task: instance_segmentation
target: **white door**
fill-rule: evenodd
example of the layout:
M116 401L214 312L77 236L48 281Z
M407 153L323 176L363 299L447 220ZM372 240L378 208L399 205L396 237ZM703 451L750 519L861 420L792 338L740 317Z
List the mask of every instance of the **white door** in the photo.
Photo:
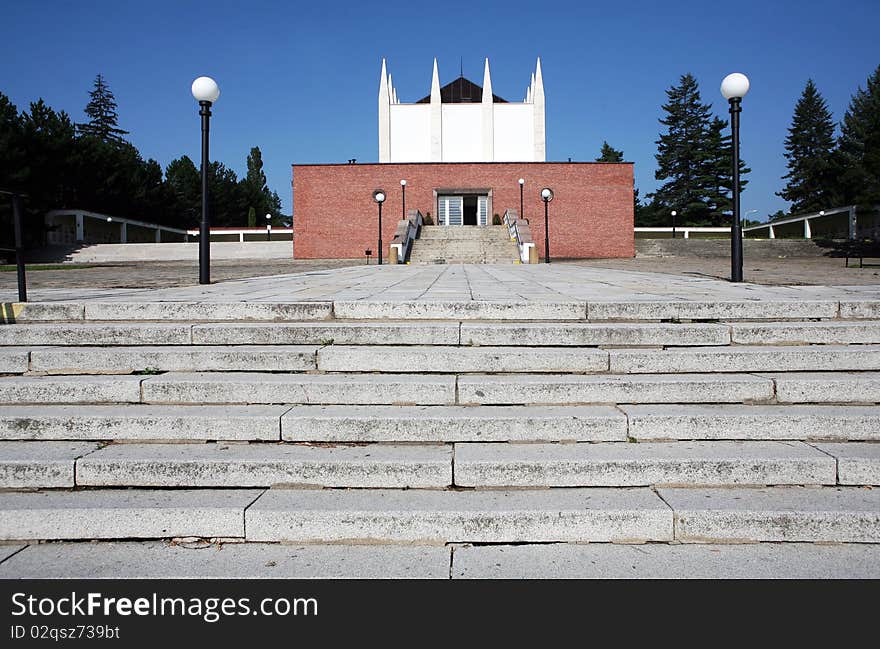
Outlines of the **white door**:
M462 225L463 211L463 196L438 196L438 224L447 225Z
M478 196L477 213L478 221L478 225L484 226L488 224L488 196Z

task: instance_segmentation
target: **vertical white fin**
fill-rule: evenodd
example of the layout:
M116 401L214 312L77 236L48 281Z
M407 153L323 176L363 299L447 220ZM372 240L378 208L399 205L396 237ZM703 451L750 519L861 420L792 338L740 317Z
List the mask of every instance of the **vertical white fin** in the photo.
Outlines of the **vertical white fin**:
M380 78L380 85L378 99L378 119L379 123L378 127L379 141L379 162L391 162L390 149L390 107L391 99L389 91L389 74L387 76L386 61L383 57Z
M434 57L430 99L431 139L430 146L432 162L438 162L442 161L442 109L437 59Z

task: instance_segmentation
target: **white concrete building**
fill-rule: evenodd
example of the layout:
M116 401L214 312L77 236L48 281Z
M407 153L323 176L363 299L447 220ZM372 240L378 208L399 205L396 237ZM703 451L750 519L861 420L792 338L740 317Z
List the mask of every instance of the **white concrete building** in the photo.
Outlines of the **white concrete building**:
M430 95L414 103L401 103L383 58L378 101L379 163L425 162L546 162L545 117L545 100L540 59L530 80L523 102L509 102L493 94L488 58L485 62L483 86L479 86L461 76L445 86L440 86L437 59L434 60Z

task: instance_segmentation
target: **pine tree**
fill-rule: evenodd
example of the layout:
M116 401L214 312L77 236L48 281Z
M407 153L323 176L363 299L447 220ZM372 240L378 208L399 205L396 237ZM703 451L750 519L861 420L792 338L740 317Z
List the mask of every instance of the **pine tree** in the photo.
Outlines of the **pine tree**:
M837 202L845 204L875 205L880 203L880 65L868 79L866 89L859 88L852 98L841 125L841 134L834 157L834 170L838 187L836 193Z
M667 115L659 122L668 128L660 137L656 157L658 167L654 178L667 181L652 196L656 203L665 209L676 209L681 216L679 222L698 223L708 222L713 208L711 197L715 191L716 177L714 166L716 157L709 146L710 114L711 105L702 103L697 81L691 74L685 74L680 79L679 84L667 90L668 103L662 106Z
M613 147L609 145L607 141L604 141L600 152L600 156L596 158L596 162L600 162L619 163L624 161L624 155L622 151L614 149Z
M791 213L798 213L818 211L831 206L831 191L829 174L834 143L834 124L826 103L813 82L809 79L795 107L785 144L788 173L782 178L788 181L784 188L776 194L791 203Z
M103 141L111 143L124 143L124 137L128 132L118 128L117 106L114 95L107 85L102 75L98 74L95 80L93 90L89 92L90 99L84 112L91 119L86 123L77 125L79 131L82 135L95 137Z
M247 225L250 229L256 227L256 210L252 205L248 210L247 221L248 219Z

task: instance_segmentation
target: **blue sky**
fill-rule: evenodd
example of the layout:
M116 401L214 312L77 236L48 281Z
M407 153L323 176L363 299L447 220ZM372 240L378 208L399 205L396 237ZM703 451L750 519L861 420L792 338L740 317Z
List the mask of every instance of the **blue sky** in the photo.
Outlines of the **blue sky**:
M95 75L103 72L119 104L120 125L145 157L155 157L163 166L184 153L197 160L200 138L196 105L188 90L193 77L212 75L222 87L212 123L212 155L242 174L250 146L261 146L269 182L290 212L290 164L377 160L376 100L381 57L386 57L401 101L411 102L429 93L432 58L438 57L442 84L456 78L462 58L465 76L481 84L483 57L490 57L495 93L510 100L522 100L537 55L542 58L547 102L548 160L594 160L604 138L635 162L636 182L643 195L656 188L654 153L665 90L687 71L697 76L705 100L726 116L726 106L717 88L727 72L740 71L749 75L753 86L743 105L742 155L753 170L743 198L743 210L757 209L762 216L788 206L773 194L781 188L785 165L783 144L793 107L808 77L813 78L839 122L851 96L880 62L880 42L876 37L880 6L876 0L813 1L594 2L459 2L415 3L411 1L360 2L166 1L137 2L88 0L43 2L4 2L0 60L0 90L21 108L41 97L79 122Z

